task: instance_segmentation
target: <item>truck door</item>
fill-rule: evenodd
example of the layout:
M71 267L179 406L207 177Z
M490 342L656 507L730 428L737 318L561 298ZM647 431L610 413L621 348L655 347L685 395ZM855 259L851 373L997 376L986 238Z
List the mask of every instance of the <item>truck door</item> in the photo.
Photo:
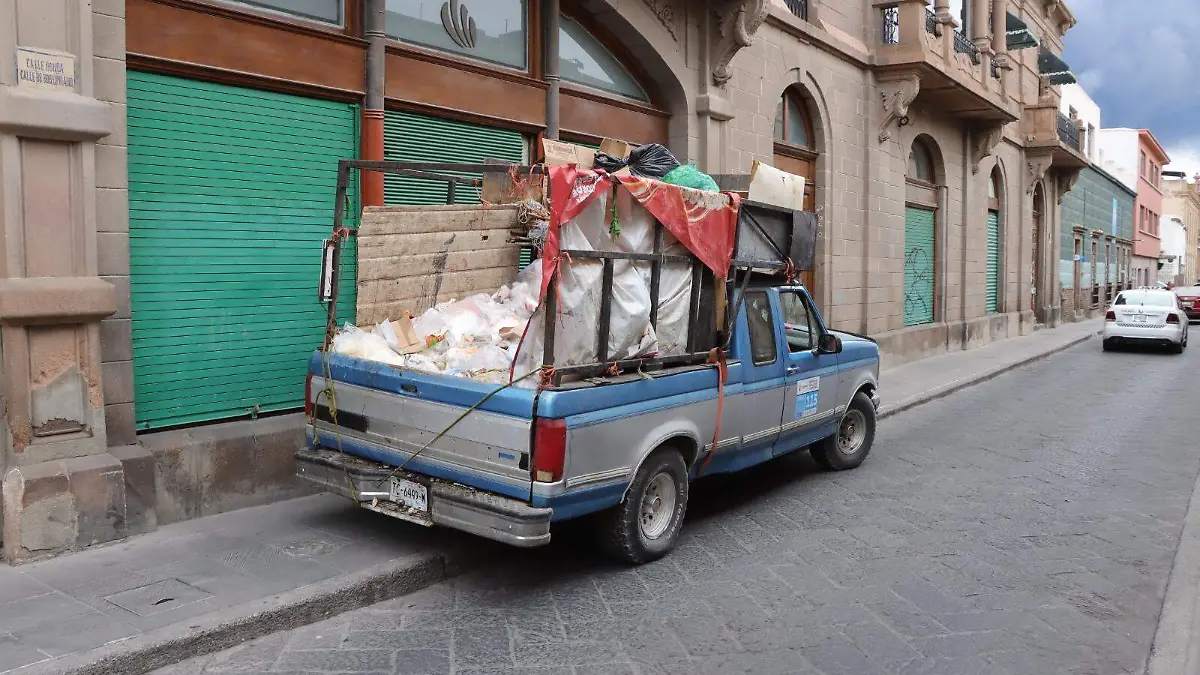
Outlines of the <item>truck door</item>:
M785 378L785 393L780 436L775 445L774 454L778 455L804 447L833 433L839 420L838 399L839 376L837 355L817 352L818 340L824 328L807 292L800 287L778 289L782 323L781 329L786 363Z
M724 419L734 426L731 430L741 438L740 447L735 451L717 455L715 460L721 470L732 471L764 461L772 456L779 433L784 400L784 362L780 355L780 332L775 320L778 316L777 301L766 289L747 290L739 322L737 353L742 361L744 389L742 395L730 398Z

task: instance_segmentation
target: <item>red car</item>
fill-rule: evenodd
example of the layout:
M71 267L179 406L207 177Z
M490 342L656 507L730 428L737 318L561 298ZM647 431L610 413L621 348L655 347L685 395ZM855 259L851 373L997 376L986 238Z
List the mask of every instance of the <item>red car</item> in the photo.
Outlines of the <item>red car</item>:
M1184 311L1190 321L1200 321L1200 281L1198 284L1190 287L1180 286L1173 289L1177 296L1181 307Z

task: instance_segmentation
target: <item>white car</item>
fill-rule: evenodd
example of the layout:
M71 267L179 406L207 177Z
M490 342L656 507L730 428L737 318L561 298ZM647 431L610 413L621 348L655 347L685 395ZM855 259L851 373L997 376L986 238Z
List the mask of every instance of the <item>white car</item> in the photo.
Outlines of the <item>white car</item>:
M1103 349L1107 351L1119 344L1163 345L1171 347L1175 353L1182 353L1187 344L1189 320L1176 295L1171 291L1152 288L1142 288L1122 291L1107 311L1102 336Z

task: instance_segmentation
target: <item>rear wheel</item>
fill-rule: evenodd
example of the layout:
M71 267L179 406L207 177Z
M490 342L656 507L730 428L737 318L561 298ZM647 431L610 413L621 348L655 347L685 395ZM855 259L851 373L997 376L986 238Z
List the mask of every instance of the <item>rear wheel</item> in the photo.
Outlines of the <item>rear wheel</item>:
M648 457L639 470L620 505L601 517L602 542L609 553L620 560L634 564L641 564L661 558L673 548L679 536L686 511L689 488L687 468L680 453L672 448L661 448Z
M856 468L865 460L872 447L876 425L876 411L869 397L864 392L857 392L839 423L837 432L813 445L810 450L810 454L817 463L824 468L832 470L844 470Z

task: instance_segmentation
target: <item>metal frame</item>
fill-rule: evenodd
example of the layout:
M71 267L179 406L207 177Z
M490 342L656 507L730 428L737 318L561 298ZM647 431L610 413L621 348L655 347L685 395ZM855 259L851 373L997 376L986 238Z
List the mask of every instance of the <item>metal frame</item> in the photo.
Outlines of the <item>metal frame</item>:
M663 253L665 227L656 220L653 253L564 250L560 254L573 259L603 261L601 304L597 338L597 362L554 368L551 378L552 385L560 385L564 376L594 377L612 373L700 364L709 361L709 351L697 351L704 266L696 257L689 255L671 255ZM651 325L657 328L662 265L666 263L687 263L691 265L692 280L689 308L687 354L612 361L607 353L610 328L614 267L617 259L651 263ZM357 233L344 227L351 171L372 171L447 182L447 205L455 204L455 188L460 185L481 187L483 180L438 172L507 173L513 170L531 175L546 173L543 165L430 163L366 160L340 160L338 168L332 239L333 261L329 271L326 347L337 332L337 305L340 293L340 258L343 239ZM751 213L744 211L740 214L733 245L736 252L740 237L744 213L746 222L757 228L779 257L778 261L755 260L733 261L724 285L725 308L729 308L735 297L737 271L743 271L739 289L743 295L754 270L782 271L788 268L786 251L792 244L775 242ZM556 272L550 279L545 304L544 363L553 365L556 323L552 318L559 313ZM716 344L727 350L741 300L728 312L723 326L712 325ZM778 207L748 202L771 210L783 210Z

